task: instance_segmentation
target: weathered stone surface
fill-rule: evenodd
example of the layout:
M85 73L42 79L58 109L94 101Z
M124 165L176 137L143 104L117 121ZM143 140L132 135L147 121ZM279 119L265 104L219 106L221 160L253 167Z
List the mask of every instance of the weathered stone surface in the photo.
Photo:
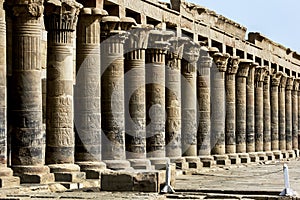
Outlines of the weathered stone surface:
M299 101L298 100L299 82L299 81L298 77L297 79L294 79L294 81L292 93L292 146L293 150L298 150L298 128L299 124L298 120L299 120L298 116L299 112L298 105Z
M212 65L212 58L209 56L207 48L202 47L200 50L200 57L198 61L197 80L197 89L198 111L198 135L197 139L198 151L198 155L203 156L209 156L211 152L211 146L210 142L211 138L211 107L210 109L211 102L210 98L211 94L211 82L210 73Z
M225 85L226 93L226 114L225 131L225 135L226 139L225 141L226 149L226 153L230 154L235 153L236 153L236 74L238 70L239 61L239 57L231 57L228 64L227 68Z
M264 131L263 132L263 139L264 151L271 151L271 118L270 91L270 71L268 70L266 75L265 76L263 90L263 127Z
M279 88L278 96L279 112L279 120L278 118L279 124L279 150L284 151L286 150L286 111L285 113L286 107L285 90L286 88L287 76L285 73L281 78Z
M211 71L211 106L212 104L211 111L211 145L212 151L210 153L220 155L225 154L225 114L226 116L225 107L225 73L227 68L227 64L229 56L229 54L215 53L213 56L214 64Z
M293 125L292 124L293 120L293 116L292 111L293 113L292 106L292 91L293 87L294 79L293 77L288 77L286 85L286 91L285 102L286 106L285 110L286 114L286 134L286 150L288 150L288 151L293 149L292 136Z

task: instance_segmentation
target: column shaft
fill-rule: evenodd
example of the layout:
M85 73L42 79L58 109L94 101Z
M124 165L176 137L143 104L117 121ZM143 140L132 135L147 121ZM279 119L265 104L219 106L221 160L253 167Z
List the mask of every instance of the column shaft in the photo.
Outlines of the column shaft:
M278 85L279 87L281 77L283 74L282 72L278 72L273 74L272 73L271 86L271 145L272 151L276 151L279 150L279 108Z
M181 71L182 75L181 80L182 102L182 148L183 152L182 152L184 156L197 156L197 90L196 86L197 80L196 82L197 72L196 74L197 67L197 63L199 56L199 46L195 44L189 44L185 46L184 56L182 62Z
M293 124L292 103L292 92L294 79L293 77L289 77L287 80L285 101L286 105L286 110L285 108L286 114L286 150L292 150L293 148L292 138L293 138Z
M264 81L263 92L263 105L264 103L263 110L263 130L264 128L263 135L264 140L263 138L264 151L271 151L271 114L270 95L270 78L269 74L266 74Z
M247 115L246 113L247 118L246 123L246 134L247 152L255 152L255 97L254 99L255 93L254 85L255 69L256 65L253 63L250 65L249 72L247 79L247 83L246 100L246 109Z
M231 154L236 153L236 74L238 69L239 59L238 57L232 57L228 65L225 84L226 90L226 117L225 128L225 132L226 142L225 140L226 148L226 153Z
M213 56L214 62L216 66L212 68L211 75L211 121L211 142L212 154L221 155L225 154L225 117L226 113L225 108L225 73L227 68L227 64L229 56L228 54L215 53Z
M256 82L255 89L255 151L257 152L261 152L265 149L263 147L264 135L263 137L264 129L264 117L264 92L263 90L264 80L267 69L263 67L258 67L256 68L255 81Z
M75 139L73 121L73 92L74 74L73 35L73 31L75 31L77 23L77 15L81 6L81 5L74 2L72 6L66 3L58 6L49 2L50 3L45 4L45 27L48 32L47 39L48 44L47 59L47 88L46 129L47 142L46 151L46 164L73 164L74 162ZM75 11L75 14L68 12L69 6Z
M293 150L298 150L298 125L299 127L298 120L299 120L298 117L299 112L298 105L299 101L298 100L299 80L300 79L295 79L294 82L292 93L292 124L293 128L292 133L292 144Z
M76 162L84 162L101 161L101 107L100 101L101 90L100 81L101 77L100 62L100 14L94 14L98 9L83 9L79 18L77 30L76 57L76 84L74 88L74 103L75 141L76 148L75 149L75 156Z
M236 149L237 153L246 153L246 79L248 75L249 70L249 66L251 62L247 60L241 60L239 66L238 73L237 71L236 88Z
M125 116L126 122L125 126L126 130L125 140L126 142L126 159L146 159L146 102L145 83L146 79L145 74L145 50L147 46L148 33L144 30L140 29L135 29L137 30L132 31L127 41L126 45L129 49L126 55L125 60ZM135 44L143 44L142 46ZM140 42L144 40L144 43Z
M286 151L286 120L285 105L286 107L285 98L285 90L287 78L285 74L284 76L281 77L281 79L279 89L279 95L278 99L279 105L279 149L284 151L285 149Z
M198 138L197 142L199 154L201 156L209 156L211 153L211 146L210 142L211 136L211 110L210 105L211 107L211 93L210 72L212 64L212 58L207 55L200 57L198 65L198 69L197 90L197 97L199 105L199 109L198 114L199 118L198 131Z

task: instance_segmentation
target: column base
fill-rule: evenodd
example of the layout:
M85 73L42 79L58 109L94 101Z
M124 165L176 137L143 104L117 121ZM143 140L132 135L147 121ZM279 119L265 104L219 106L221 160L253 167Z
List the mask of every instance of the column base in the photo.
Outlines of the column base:
M288 157L286 158L295 159L296 157L296 155L294 150L289 150L287 151Z
M191 169L201 169L203 167L203 163L201 162L199 157L189 156L188 157L184 157L186 161L188 164L188 168Z
M184 157L180 157L176 158L177 157L172 157L171 159L170 157L170 162L175 164L176 168L176 169L183 170L187 170L189 168L188 163L187 163L185 158Z
M230 165L230 161L227 155L215 155L213 156L215 161L216 161L216 165L223 165L225 166Z
M289 158L289 155L287 151L286 150L282 150L281 152L282 156L282 160L283 159L285 160Z
M1 167L0 168L0 188L8 188L15 187L20 185L20 178L18 177L13 176L13 172L12 169L8 168L5 166Z
M281 151L277 150L276 150L274 151L273 152L274 157L275 155L275 160L281 160L283 157Z
M14 176L18 176L20 179L20 183L27 183L34 184L32 183L39 184L44 184L53 183L55 179L54 176L54 174L50 173L50 170L48 166L12 166L13 174Z
M81 183L86 179L85 172L80 172L80 168L78 165L74 164L50 164L52 165L48 165L50 169L51 173L54 173L55 179L56 182L60 182L62 184L69 185L67 184L73 185L77 185L72 183Z
M241 160L238 154L228 154L228 159L230 160L230 164L233 165L242 163L241 162Z
M216 165L216 163L213 156L199 156L200 160L203 164L203 167L211 168L212 167L215 165Z
M251 152L250 154L249 152L250 161L251 163L255 163L259 162L259 160L258 153L256 152Z
M132 168L138 170L151 170L152 168L150 160L146 159L131 159L127 160L129 161Z
M251 162L250 158L248 153L237 153L237 155L238 155L240 159L242 164L246 164Z
M267 160L270 161L274 161L275 160L275 156L274 156L273 152L265 152L266 154Z
M257 152L258 160L264 162L262 161L267 161L268 159L268 155L267 157L266 152Z
M76 162L77 165L79 165L80 169L81 172L85 172L86 176L86 179L99 179L101 177L101 173L105 170L106 170L106 164L102 162Z
M164 158L149 158L149 159L151 163L151 165L153 165L155 170L165 170L166 168L166 164L169 160L170 163L170 159L166 157Z
M113 170L132 170L131 165L130 167L130 162L126 160L103 160L104 164L105 163L107 168Z

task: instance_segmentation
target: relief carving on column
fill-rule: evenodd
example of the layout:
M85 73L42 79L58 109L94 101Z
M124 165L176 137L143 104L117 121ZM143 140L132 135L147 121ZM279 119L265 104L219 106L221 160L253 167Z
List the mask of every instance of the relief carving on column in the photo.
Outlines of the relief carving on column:
M186 64L182 65L182 72L185 77L186 78L188 79L193 77L195 76L196 68L195 64L198 60L200 55L200 45L190 41L189 43L184 46L184 52L183 57L187 62Z
M170 46L169 53L168 53L169 58L167 62L167 66L172 70L180 70L180 67L177 62L178 62L178 59L182 59L183 55L184 47L189 41L189 38L185 37L174 37L169 40Z
M248 73L249 73L250 66L253 62L251 60L245 59L241 59L240 61L238 70L237 75L239 77L248 77Z
M287 76L284 72L283 75L281 77L279 85L281 89L282 89L286 88L287 80L288 77Z
M44 11L44 7L43 4L44 0L35 0L29 1L23 0L21 1L16 2L18 3L11 1L13 2L7 2L8 7L9 6L13 6L12 8L12 12L13 16L18 17L20 16L28 18L37 19L42 16ZM12 4L14 5L11 5Z

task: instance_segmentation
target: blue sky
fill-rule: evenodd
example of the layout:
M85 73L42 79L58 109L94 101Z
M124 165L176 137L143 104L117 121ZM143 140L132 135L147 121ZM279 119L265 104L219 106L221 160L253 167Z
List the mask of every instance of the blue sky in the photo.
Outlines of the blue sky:
M246 27L248 32L259 32L266 36L272 40L282 45L300 53L300 0L186 0L186 1L198 4L206 7L211 10L213 10L218 13Z

